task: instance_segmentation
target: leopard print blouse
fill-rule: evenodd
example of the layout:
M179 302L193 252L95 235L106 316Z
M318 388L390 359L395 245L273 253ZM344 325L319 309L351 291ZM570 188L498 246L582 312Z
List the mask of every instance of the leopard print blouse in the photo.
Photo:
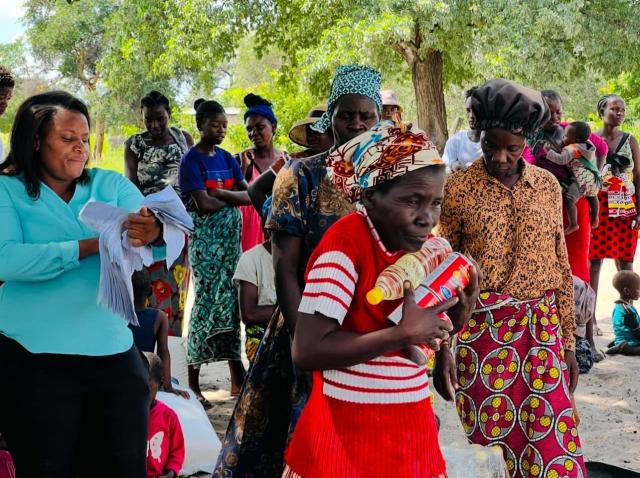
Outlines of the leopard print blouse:
M472 257L478 262L483 274L480 286L482 291L495 291L523 300L541 297L547 290L554 290L556 294L565 349L574 350L575 310L572 278L563 231L561 189L559 183L549 172L523 162L521 176L511 190L487 173L483 159L472 164L468 169L451 174L446 184L439 229L439 233L450 241L453 249Z

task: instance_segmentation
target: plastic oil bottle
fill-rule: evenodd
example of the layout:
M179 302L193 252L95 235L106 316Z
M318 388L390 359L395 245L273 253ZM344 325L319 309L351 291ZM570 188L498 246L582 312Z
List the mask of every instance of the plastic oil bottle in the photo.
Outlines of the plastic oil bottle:
M402 298L404 294L403 285L405 281L409 281L414 289L441 263L452 253L451 245L445 239L438 237L432 237L426 241L421 249L414 253L408 253L399 258L397 262L384 269L378 277L374 288L369 291L366 296L368 302L374 306L384 301Z

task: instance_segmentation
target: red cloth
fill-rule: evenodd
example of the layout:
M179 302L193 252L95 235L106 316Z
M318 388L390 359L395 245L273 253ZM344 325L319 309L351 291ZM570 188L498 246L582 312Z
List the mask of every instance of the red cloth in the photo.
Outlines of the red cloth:
M311 396L300 417L284 459L292 472L305 478L331 477L336 478L385 478L393 476L411 478L445 478L446 468L439 446L437 429L429 395L426 369L406 359L400 350L345 369L315 372ZM372 307L364 297L374 285L379 273L399 258L403 253L388 253L364 213L353 213L340 220L327 231L310 258L306 276L306 285L299 311L307 313L319 312L340 322L340 330L365 333L395 326L386 318L400 304L399 300L387 301Z
M606 258L617 259L627 262L633 262L638 242L638 230L630 226L635 218L631 217L625 217L609 218L608 213L608 200L607 191L601 191L598 195L600 203L600 218L599 227L593 230L591 239L590 250L590 259L597 260L601 260ZM632 199L636 202L635 195Z
M576 203L577 213L577 222L579 226L579 230L571 234L565 236L569 261L571 269L573 275L581 279L586 283L590 283L589 262L589 251L591 236L591 231L589 207L587 199L583 197ZM567 225L567 217L565 210L564 219L564 224Z
M14 463L12 457L8 451L4 450L0 450L0 478L16 478Z
M147 458L147 477L154 478L163 475L170 471L174 471L178 475L182 468L185 458L185 447L183 433L177 415L173 410L163 403L157 400L151 409L149 415L149 424Z
M528 144L526 144L522 154L522 158L527 162L530 164L535 164L536 159L531 149Z
M241 248L243 252L247 251L264 242L264 235L262 225L262 220L260 215L252 205L247 205L245 206L240 206L240 210L242 218ZM260 173L256 167L252 165L253 172L252 170L251 183L260 176Z
M484 311L475 314L459 334L456 355L459 389L456 394L456 406L464 431L471 442L482 445L501 445L511 478L549 477L584 478L586 473L580 441L568 390L569 375L566 369L555 294L550 290L541 298L499 306L511 298L506 295L489 292L480 294L477 308Z

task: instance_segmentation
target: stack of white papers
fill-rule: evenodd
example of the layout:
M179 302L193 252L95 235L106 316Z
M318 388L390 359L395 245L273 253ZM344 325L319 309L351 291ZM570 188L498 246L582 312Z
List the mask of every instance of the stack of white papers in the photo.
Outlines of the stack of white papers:
M79 214L80 220L99 233L99 247L101 263L98 303L103 305L116 314L121 316L131 324L138 325L135 309L131 279L132 273L154 263L152 247L134 247L130 244L127 232L123 230L123 225L127 218L129 211L105 203L93 201L86 204ZM166 245L166 263L168 269L179 256L185 245L185 234L193 231L193 221L173 188L169 186L163 190L146 197L140 206L150 210L163 225L163 239Z

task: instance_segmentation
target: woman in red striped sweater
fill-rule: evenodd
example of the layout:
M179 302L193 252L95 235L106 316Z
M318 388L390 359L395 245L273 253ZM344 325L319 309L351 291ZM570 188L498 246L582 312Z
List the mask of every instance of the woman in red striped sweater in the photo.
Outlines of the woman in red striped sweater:
M415 304L412 290L405 291L403 318L397 327L386 318L403 300L386 301L376 306L369 305L364 296L375 284L378 274L405 253L419 250L439 220L445 177L445 168L436 149L423 132L384 123L340 147L330 157L334 183L353 200L359 200L363 207L339 221L327 231L310 258L306 276L306 286L299 309L300 314L293 345L293 357L299 368L314 370L312 394L300 418L285 457L287 467L283 476L309 478L323 477L368 478L396 476L411 478L446 477L446 467L439 448L436 424L429 396L429 384L423 360L412 345L446 338L467 320L477 293L477 277L474 270L470 286L457 297L431 309L419 309ZM447 310L454 323L438 319L438 314Z

